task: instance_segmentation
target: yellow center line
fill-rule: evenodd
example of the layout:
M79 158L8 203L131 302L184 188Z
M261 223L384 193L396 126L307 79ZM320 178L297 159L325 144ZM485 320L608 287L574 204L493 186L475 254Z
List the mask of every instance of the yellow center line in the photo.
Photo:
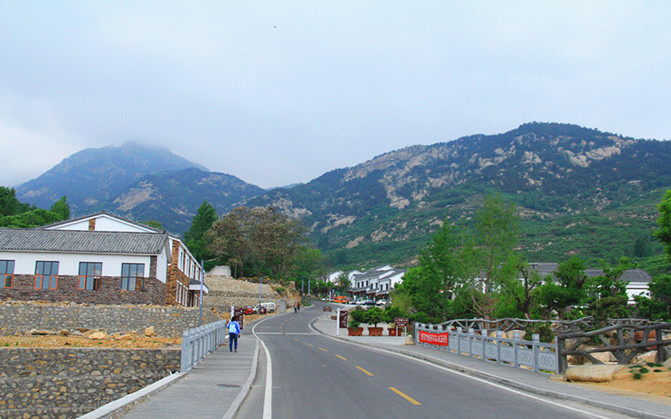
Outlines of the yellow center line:
M320 350L325 352L329 352L325 349L320 347L321 348L317 348Z
M369 376L373 376L374 375L365 369L359 366L357 366L355 367Z
M422 404L394 387L389 387L390 391L391 390L405 399L411 403L415 405L420 405Z
M347 360L348 359L340 355L336 354L335 355L335 356L343 360Z
M304 343L308 346L313 347L314 345L310 343Z

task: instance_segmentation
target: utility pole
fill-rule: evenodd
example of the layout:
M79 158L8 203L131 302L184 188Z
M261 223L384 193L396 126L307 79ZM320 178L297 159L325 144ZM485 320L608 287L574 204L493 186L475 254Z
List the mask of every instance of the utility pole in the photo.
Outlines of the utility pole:
M202 319L203 293L204 271L204 260L201 259L200 286L200 292L199 313L199 326L203 325L202 324Z
M259 299L259 315L261 311L262 289L262 277L260 274L259 279L260 277L260 282Z

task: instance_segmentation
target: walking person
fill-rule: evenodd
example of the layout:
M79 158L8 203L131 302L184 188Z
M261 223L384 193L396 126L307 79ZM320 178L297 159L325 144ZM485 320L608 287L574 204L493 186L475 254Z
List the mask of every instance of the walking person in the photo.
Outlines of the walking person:
M297 304L299 303L294 303L293 310L294 308L294 313L297 313L298 309L297 308Z
M240 332L240 326L237 321L237 317L234 316L228 324L227 328L229 335L229 352L233 352L234 349L237 353L238 339Z

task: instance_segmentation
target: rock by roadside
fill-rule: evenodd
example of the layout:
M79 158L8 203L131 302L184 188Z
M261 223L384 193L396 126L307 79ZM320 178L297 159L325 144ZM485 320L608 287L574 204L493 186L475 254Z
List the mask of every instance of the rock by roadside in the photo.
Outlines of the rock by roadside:
M570 381L587 382L608 382L613 381L617 372L625 368L625 366L619 365L579 365L577 366L572 366L568 368L565 374L566 380Z

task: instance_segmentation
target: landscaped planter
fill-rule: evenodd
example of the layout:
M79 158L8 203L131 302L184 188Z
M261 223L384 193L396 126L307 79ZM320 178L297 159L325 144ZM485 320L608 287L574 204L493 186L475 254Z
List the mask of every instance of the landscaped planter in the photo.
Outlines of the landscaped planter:
M351 336L362 336L363 332L363 327L354 328L350 327L348 327L348 335Z
M368 332L369 336L382 336L383 328L381 327L368 327Z
M388 335L390 336L394 336L398 335L396 333L396 328L394 327L395 328L390 328L386 329L388 330Z

